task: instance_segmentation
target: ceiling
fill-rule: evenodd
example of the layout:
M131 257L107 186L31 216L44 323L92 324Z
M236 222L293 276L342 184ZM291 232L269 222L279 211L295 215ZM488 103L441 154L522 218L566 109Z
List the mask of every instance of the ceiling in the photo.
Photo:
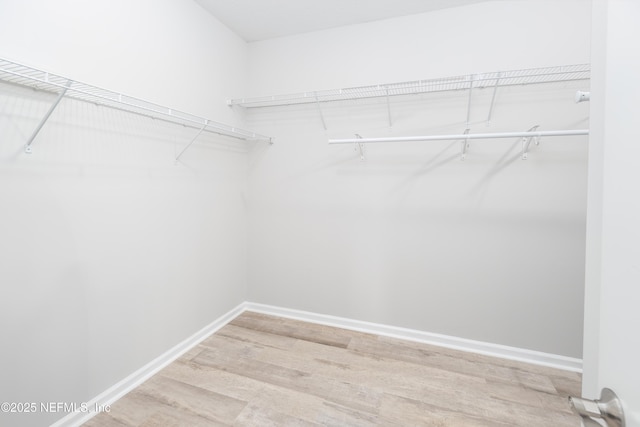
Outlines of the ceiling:
M250 42L355 24L426 12L477 3L488 0L194 0L220 21L246 41Z

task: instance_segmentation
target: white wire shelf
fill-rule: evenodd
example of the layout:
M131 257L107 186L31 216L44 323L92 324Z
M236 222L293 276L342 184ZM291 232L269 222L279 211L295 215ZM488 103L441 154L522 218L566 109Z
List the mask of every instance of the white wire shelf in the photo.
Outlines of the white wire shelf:
M429 93L433 92L450 91L545 83L590 79L590 64L576 64L552 67L493 72L432 79L338 89L307 92L260 97L231 99L227 101L228 105L249 108L268 107L350 100L379 97L386 97Z
M58 94L59 98L66 97L84 101L128 112L185 126L216 134L249 141L262 141L271 142L271 138L254 132L201 117L109 90L72 80L68 78L0 58L0 81L6 82Z

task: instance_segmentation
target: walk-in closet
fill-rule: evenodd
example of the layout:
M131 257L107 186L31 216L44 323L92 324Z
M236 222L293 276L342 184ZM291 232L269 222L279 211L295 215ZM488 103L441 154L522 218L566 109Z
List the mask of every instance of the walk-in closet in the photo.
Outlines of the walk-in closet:
M636 183L635 105L640 96L640 60L634 56L640 5L630 0L374 0L244 0L24 1L0 2L0 334L0 426L292 425L359 426L389 425L460 426L640 426L637 326L638 237Z

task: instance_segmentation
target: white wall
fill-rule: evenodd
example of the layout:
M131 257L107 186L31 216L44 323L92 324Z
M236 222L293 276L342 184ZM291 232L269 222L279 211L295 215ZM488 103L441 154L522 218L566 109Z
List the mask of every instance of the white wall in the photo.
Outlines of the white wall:
M0 299L0 402L86 402L246 299L246 224L242 196L246 181L246 149L240 142L204 135L183 157L180 165L174 166L175 155L197 131L65 99L33 143L33 155L23 154L24 143L55 97L27 89L4 85L0 89L0 268L3 295ZM241 91L246 67L246 44L189 0L87 2L32 0L20 2L0 2L0 56L222 121L237 120L225 104L225 98ZM0 414L1 425L48 425L65 413L16 415Z
M3 39L0 45L3 58L20 62L77 80L225 122L235 119L224 100L244 91L246 70L246 43L194 2L170 0L125 2L113 1L89 4L75 0L64 0L53 2L38 0L26 0L18 2L4 1L0 3Z
M640 86L636 77L640 71L640 59L634 55L629 55L640 35L636 20L640 14L640 4L631 0L599 0L594 2L594 41L593 62L598 72L593 79L592 115L593 121L592 151L594 155L589 161L589 196L588 261L585 315L585 331L590 339L585 340L585 366L583 392L587 397L598 397L602 387L612 388L624 402L627 427L640 427L640 394L637 371L640 349L636 332L640 317L638 310L640 270L638 243L640 236L638 217L640 213L640 201L637 196L638 171L635 160L640 154L636 133L637 102L640 98Z
M589 0L505 0L452 8L434 12L264 41L249 44L249 80L245 96L257 96L415 80L498 70L529 68L589 62Z
M545 139L528 161L520 161L518 140L472 142L468 160L458 161L459 142L367 146L367 161L361 162L352 147L327 146L327 137L373 136L460 133L465 129L466 93L419 96L408 101L392 101L393 130L387 129L387 113L384 100L326 106L323 110L330 131L324 132L315 106L255 110L247 114L248 125L276 137L273 148L254 151L250 167L249 294L252 301L388 324L581 358L583 312L587 138ZM590 2L535 2L506 1L488 3L249 44L249 86L252 96L490 71L589 62ZM484 126L491 91L476 91L471 118L473 132L525 130L538 123L542 129L588 128L588 105L573 103L574 91L585 86L572 83L540 88L531 87L503 89L498 94L491 128Z

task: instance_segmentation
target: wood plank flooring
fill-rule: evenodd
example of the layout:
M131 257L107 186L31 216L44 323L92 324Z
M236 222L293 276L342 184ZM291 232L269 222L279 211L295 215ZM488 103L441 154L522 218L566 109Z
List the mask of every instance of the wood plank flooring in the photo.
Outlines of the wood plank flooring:
M173 363L114 404L110 412L100 414L84 425L88 427L129 426L386 426L477 427L538 426L551 427L580 426L579 418L572 414L567 403L567 395L581 395L581 378L579 374L395 339L249 312L245 312Z

